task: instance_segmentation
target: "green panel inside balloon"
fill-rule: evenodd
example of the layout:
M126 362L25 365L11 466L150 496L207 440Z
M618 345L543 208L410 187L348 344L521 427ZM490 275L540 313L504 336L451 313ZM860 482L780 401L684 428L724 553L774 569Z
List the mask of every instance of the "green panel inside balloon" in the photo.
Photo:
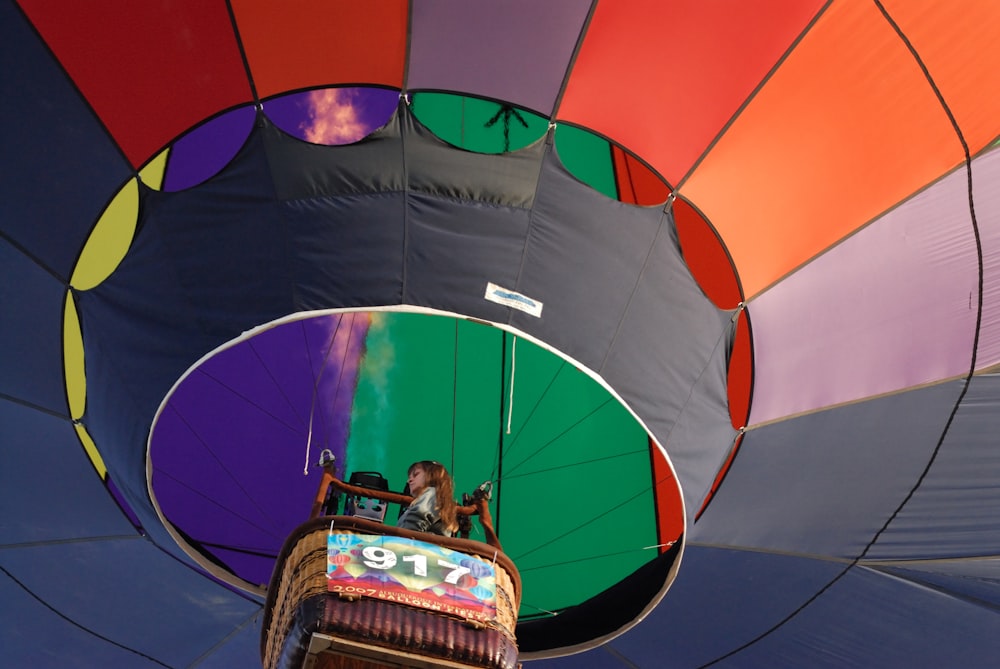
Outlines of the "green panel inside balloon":
M513 106L471 97L440 93L418 93L413 96L414 115L440 138L459 147L482 153L498 153L520 149L540 139L548 129L548 119ZM569 171L580 180L608 196L617 199L617 191L610 144L600 136L572 126L560 125L556 127L555 142L560 159Z
M381 471L395 491L403 488L409 463L430 458L444 463L454 475L457 496L488 480L495 482L491 510L505 552L519 567L524 587L521 615L527 618L577 604L618 582L660 553L647 547L659 544L648 437L627 410L598 383L565 360L513 334L468 321L414 314L373 314L360 367L348 442L345 475L352 471ZM395 523L396 507L391 507L387 522ZM471 537L482 539L477 523Z

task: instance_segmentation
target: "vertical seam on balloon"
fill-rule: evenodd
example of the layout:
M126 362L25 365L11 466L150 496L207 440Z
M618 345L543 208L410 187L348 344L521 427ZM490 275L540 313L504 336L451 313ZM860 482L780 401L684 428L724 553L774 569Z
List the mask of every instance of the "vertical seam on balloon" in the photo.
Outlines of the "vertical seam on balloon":
M225 3L231 26L234 36L250 89L254 104L260 107L260 101L246 52L245 48L237 22L231 0L226 0Z
M583 24L580 29L574 49L568 62L566 68L560 87L552 104L552 108L548 117L554 121L556 118L575 66L575 64L590 27L599 0L592 0L591 4Z
M407 12L407 26L405 40L406 38L405 48L403 58L402 89L401 94L408 95L409 86L408 82L412 44L413 16L413 4L412 0L408 0L406 4Z
M982 320L983 302L983 253L981 237L975 211L972 176L972 160L969 146L953 113L925 64L910 41L879 0L873 0L875 5L906 47L916 62L946 115L962 147L967 178L967 191L970 220L976 244L978 271L978 295L976 321L971 349L970 366L962 387L938 441L924 469L911 490L904 498L882 527L874 536L857 560L862 560L920 487L934 464L946 437L971 384L972 379L975 373Z
M455 451L457 419L458 369L459 357L458 353L459 343L459 319L454 319L453 359L452 360L453 367L452 390L452 410L451 433L451 458L449 471L454 479L456 474L455 469Z
M51 267L41 259L4 231L0 229L0 238L6 242L22 255L30 260L37 266L55 279L63 287L67 289L70 288L69 279L61 277L55 269ZM98 217L91 228L91 232L96 224L100 217ZM79 253L74 263L74 268L79 259ZM101 210L102 212L107 208L107 203Z
M401 272L399 303L405 303L407 298L409 238L410 198L411 185L409 179L409 173L407 157L407 138L413 130L412 110L404 103L405 98L401 98L397 113L402 112L402 122L400 130L400 153L402 169L403 207L402 218L403 232L402 236Z
M528 217L522 248L520 261L514 281L516 290L522 290L521 282L527 260L527 254L535 224L535 213L544 167L554 147L555 125L550 123L544 139L545 143L539 161L530 205L527 209ZM508 308L506 320L506 325L512 325L515 311Z
M969 212L976 244L979 276L978 307L969 369L960 392L938 440L923 470L910 490L861 552L838 574L812 596L781 620L755 638L702 666L707 667L734 655L766 637L797 616L861 562L921 486L933 466L970 385L975 372L982 317L983 267L982 242L975 213L974 196L972 188L972 161L970 149L958 122L925 64L910 41L879 0L871 0L910 53L939 102L963 148L968 187Z
M629 312L637 291L649 266L651 257L662 232L666 226L665 221L669 219L669 206L660 211L656 230L647 248L646 253L620 317L599 365L595 368L596 372L603 375L604 368L620 334L623 324L628 317Z

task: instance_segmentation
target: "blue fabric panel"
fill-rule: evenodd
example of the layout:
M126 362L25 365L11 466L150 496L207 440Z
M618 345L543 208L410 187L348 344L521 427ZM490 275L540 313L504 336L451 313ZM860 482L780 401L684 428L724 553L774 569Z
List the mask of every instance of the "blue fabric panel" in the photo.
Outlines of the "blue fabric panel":
M0 346L0 393L62 415L68 415L64 376L62 332L66 287L54 277L0 238Z
M916 561L916 568L908 568L904 561L903 566L877 567L877 569L897 577L911 581L918 585L924 585L967 601L993 607L1000 615L1000 558L985 558L966 560L936 560L922 564Z
M33 668L58 667L62 669L93 669L97 667L120 669L154 669L163 665L103 638L87 628L88 619L76 621L67 620L59 609L53 610L54 603L44 603L6 573L5 558L0 558L0 602L0 644L3 666L13 668Z
M75 430L69 421L11 402L0 400L0 498L3 519L0 546L85 538L96 536L135 536L135 530L104 485L82 446Z
M211 649L199 659L196 665L198 669L220 669L255 668L261 665L260 643L262 615L257 615L245 622L243 627L236 632L220 640L219 645Z
M980 668L993 667L1000 652L1000 620L995 609L968 602L876 572L855 568L778 630L729 659L714 666L726 668L752 667L838 669L846 667L908 668L915 667L951 667Z
M3 38L0 42L0 60L4 65L0 85L0 155L0 216L5 234L50 270L67 281L85 240L110 198L131 174L131 169L64 73L12 2L2 2L0 6L0 23L3 27Z
M175 560L144 539L138 537L128 540L101 540L54 544L3 551L3 568L33 594L56 607L60 615L93 633L171 667L188 666L230 634L239 630L259 611L260 605L235 594ZM58 637L50 636L48 644L58 644ZM156 666L151 663L143 664L137 661L133 666ZM72 654L72 647L62 651Z
M815 413L748 431L721 488L688 536L694 541L729 546L740 546L853 559L859 557L917 483L932 454L961 388L961 380Z
M624 666L654 669L665 667L699 667L753 640L793 612L846 568L843 564L802 558L745 551L716 549L689 545L685 551L677 578L662 601L643 621L620 637L609 642L608 647L589 651L581 657L597 656L606 662L609 651L629 662ZM547 660L528 666L549 667ZM617 667L613 662L593 666ZM742 666L771 666L766 662L759 665L746 664Z

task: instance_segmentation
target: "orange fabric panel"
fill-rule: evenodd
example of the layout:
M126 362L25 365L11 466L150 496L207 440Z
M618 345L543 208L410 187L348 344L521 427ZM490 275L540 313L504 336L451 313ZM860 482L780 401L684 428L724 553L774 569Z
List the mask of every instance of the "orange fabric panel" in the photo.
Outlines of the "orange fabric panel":
M995 93L1000 87L1000 42L997 38L997 28L1000 24L1000 3L993 0L957 4L935 0L883 0L883 5L917 52L954 115L972 152L976 153L996 139L996 121L1000 114L1000 96Z
M818 11L824 0L773 0L764 12L753 2L705 2L701 0L637 0L633 2L598 2L556 116L600 133L639 155L671 183L677 183Z
M734 258L746 296L750 297L964 159L961 147L942 108L912 56L873 3L834 3L717 143L680 191L710 219Z
M366 0L362 2L330 2L326 0L292 0L280 3L266 3L253 0L233 0L232 5L258 95L263 98L287 91L339 84L373 84L402 88L407 33L408 5L405 0Z

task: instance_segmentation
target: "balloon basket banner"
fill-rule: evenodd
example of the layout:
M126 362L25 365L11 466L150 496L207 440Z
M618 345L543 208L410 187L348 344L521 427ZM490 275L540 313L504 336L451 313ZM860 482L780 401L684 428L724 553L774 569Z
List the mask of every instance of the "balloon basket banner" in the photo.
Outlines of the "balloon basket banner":
M492 547L473 540L434 537L434 543L423 540L432 535L411 532L354 517L335 516L315 519L299 527L288 538L276 565L266 602L261 651L265 669L300 667L310 655L317 666L372 669L410 662L407 666L448 667L492 667L506 669L517 668L518 650L514 634L520 597L520 576L510 559Z

